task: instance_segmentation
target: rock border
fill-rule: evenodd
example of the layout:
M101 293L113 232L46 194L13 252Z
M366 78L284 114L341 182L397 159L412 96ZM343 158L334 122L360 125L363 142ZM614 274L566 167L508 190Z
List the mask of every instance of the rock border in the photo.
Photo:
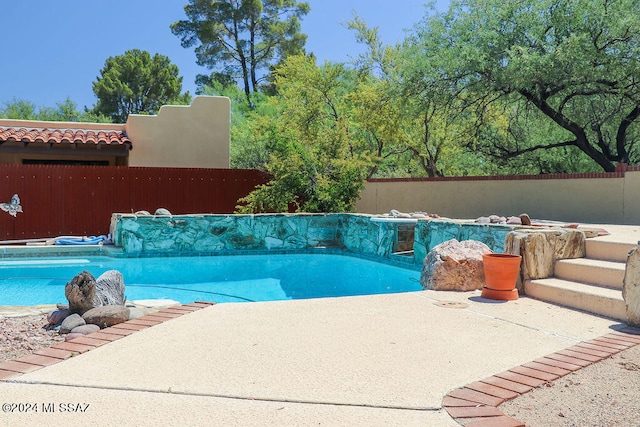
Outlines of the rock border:
M214 302L197 301L193 303L173 306L112 326L93 333L62 342L20 358L0 363L0 381L6 381L14 379L20 375L38 370L91 350L142 330L198 310L215 305Z

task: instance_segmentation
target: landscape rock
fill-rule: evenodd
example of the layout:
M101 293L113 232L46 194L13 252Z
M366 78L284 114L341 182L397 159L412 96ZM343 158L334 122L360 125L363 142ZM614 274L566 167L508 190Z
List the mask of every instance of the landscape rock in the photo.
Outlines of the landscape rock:
M62 310L56 310L52 312L50 312L47 316L47 322L51 325L56 325L61 324L63 320L71 314L71 313L68 309L64 309Z
M77 338L83 337L85 335L78 333L67 333L65 337L65 341L70 341Z
M428 253L424 261L420 282L424 289L443 290L455 290L466 291L480 289L484 286L483 254L492 253L491 249L484 243L472 240L465 240L461 242L455 239L451 239L436 246Z
M78 314L74 313L65 318L62 323L60 327L59 334L67 334L71 332L75 328L86 324L85 320Z
M69 303L69 309L71 313L76 313L81 315L95 306L93 305L96 289L96 283L94 278L89 272L85 270L73 278L65 287L65 295Z
M83 318L87 324L92 324L97 325L101 328L105 328L111 326L125 322L129 319L129 308L119 305L108 305L110 306L105 306L93 308L84 313Z
M84 271L73 278L65 287L65 295L69 302L69 312L82 315L90 309L107 305L124 305L125 301L124 293L125 289L124 280L122 274L116 270L109 270L104 273L96 280L90 272Z
M555 261L562 259L569 259L585 257L586 252L586 237L582 231L574 229L526 229L509 232L505 239L505 253L521 255L523 260L520 276L517 287L519 291L523 291L523 280L532 279L541 279L553 276Z
M143 311L136 307L128 307L129 309L129 319L127 320L131 320L136 319L140 317L142 317L146 314Z
M100 275L96 281L96 290L93 303L93 307L112 305L124 305L125 301L125 286L122 274L116 270L109 270Z
M83 324L85 325L78 326L74 328L70 331L70 334L76 334L87 335L92 333L97 332L100 330L100 326L93 324Z
M637 247L629 253L627 260L625 276L624 277L622 292L626 307L627 321L630 326L640 326L640 252Z

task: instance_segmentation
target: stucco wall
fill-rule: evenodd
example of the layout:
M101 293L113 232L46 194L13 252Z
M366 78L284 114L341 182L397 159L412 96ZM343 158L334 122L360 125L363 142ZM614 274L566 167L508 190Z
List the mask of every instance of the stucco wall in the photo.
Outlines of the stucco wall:
M127 135L133 142L133 148L129 154L129 166L209 168L229 168L230 162L229 154L230 136L230 99L225 97L197 96L190 106L162 106L157 116L139 115L130 115L126 124Z
M376 214L388 212L392 209L407 212L423 211L451 218L471 219L492 214L511 216L526 212L533 218L538 219L589 223L640 224L640 172L627 171L618 177L596 178L526 179L418 181L379 181L367 182L356 207L357 212Z

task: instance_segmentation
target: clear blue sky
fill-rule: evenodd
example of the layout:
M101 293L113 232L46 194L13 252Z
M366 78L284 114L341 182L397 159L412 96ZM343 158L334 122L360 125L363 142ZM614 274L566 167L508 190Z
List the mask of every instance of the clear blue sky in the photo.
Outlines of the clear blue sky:
M195 92L195 75L208 73L207 69L196 64L194 50L181 47L179 38L173 35L168 27L171 23L185 18L184 11L185 0L114 0L106 1L84 0L33 0L29 1L6 1L2 8L3 32L0 38L0 51L3 57L3 64L0 68L0 106L14 99L25 99L39 106L51 107L69 97L81 108L94 106L96 99L92 90L92 85L108 57L122 54L127 50L135 48L168 56L179 68L183 81L183 91ZM353 18L354 11L372 27L378 26L383 42L394 45L405 37L405 31L421 20L426 12L423 0L308 0L312 11L302 19L302 31L308 35L306 49L322 60L346 62L358 55L363 49L355 42L354 33L345 28L344 23ZM448 6L449 0L437 0L438 10L443 10Z

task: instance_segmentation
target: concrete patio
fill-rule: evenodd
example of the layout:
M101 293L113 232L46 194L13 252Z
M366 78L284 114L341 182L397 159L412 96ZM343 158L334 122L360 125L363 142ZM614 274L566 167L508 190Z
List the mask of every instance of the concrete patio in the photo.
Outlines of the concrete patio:
M505 303L482 299L479 292L465 293L426 291L402 294L240 304L223 304L207 307L132 334L63 361L0 383L2 403L32 403L40 407L38 413L1 412L0 425L40 425L53 422L68 425L118 425L134 422L138 425L406 425L450 426L458 425L442 408L443 397L451 390L623 327L619 322L525 298ZM62 412L61 404L80 404L87 412ZM55 412L42 412L43 405L55 408Z

